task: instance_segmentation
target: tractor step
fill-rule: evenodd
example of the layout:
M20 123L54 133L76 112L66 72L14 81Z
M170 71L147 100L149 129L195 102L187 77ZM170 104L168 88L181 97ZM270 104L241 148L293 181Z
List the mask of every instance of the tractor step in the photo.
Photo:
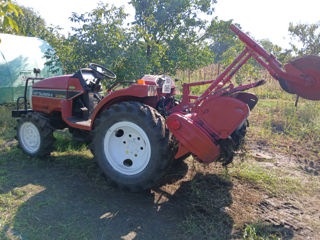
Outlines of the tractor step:
M89 127L90 127L91 123L91 119L86 119L74 117L71 117L67 119L70 123L82 126Z
M87 107L84 107L80 108L82 115L82 117L88 119L89 117L89 111Z

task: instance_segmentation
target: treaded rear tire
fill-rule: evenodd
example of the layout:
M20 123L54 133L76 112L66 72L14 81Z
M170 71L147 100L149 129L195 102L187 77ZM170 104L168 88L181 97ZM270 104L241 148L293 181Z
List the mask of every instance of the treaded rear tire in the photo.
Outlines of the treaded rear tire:
M50 124L50 120L43 114L36 112L31 112L19 119L17 130L17 139L19 143L19 147L27 154L33 156L42 157L50 154L52 150L53 146L54 139L53 134L53 128ZM26 138L23 135L22 137L23 131L20 129L27 124L30 126L36 131L38 131L39 135L38 142L39 140L39 146L34 149L28 147L28 143Z
M108 177L120 187L129 189L131 191L140 191L148 189L155 185L165 173L168 168L171 164L173 159L172 142L171 135L166 127L165 120L155 109L147 105L137 102L122 102L113 105L108 109L101 113L94 123L93 139L90 147L93 151L95 158L106 176ZM115 165L112 156L121 161L121 157L106 153L114 151L106 147L106 137L108 141L117 134L114 126L120 123L122 125L127 123L130 129L131 124L138 129L142 129L145 134L139 136L147 136L144 142L150 142L150 158L144 160L146 164L144 168L142 167L132 174L129 171L131 166L128 166L128 173L125 166L120 166L120 170L117 170L117 165ZM127 154L126 145L122 145L121 139L119 146L115 146L119 150L119 154L123 155ZM139 158L132 157L133 161L143 161ZM124 125L122 134L126 134ZM113 135L110 136L110 131L113 131ZM123 158L123 165L126 165ZM105 155L108 155L110 159Z

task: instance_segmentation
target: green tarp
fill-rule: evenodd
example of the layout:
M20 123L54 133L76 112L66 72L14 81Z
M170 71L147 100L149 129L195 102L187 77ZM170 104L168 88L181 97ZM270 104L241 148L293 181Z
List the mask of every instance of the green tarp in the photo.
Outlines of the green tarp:
M45 60L44 53L51 47L47 42L38 38L30 37L26 37L7 34L0 34L1 43L0 44L0 104L3 103L14 102L19 96L23 96L23 94L25 83L25 79L30 76L34 76L33 69L38 67L41 71L39 77L49 77L62 74L62 70L61 70L54 74L50 73L48 66L45 66L46 58Z

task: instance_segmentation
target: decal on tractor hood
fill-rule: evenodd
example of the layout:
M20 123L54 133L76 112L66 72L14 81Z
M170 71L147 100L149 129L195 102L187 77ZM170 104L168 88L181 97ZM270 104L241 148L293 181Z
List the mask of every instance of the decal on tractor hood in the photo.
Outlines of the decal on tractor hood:
M71 91L63 90L45 89L33 89L32 92L32 96L43 97L48 98L65 99L70 99L75 97L76 96L81 94L83 92L81 91Z

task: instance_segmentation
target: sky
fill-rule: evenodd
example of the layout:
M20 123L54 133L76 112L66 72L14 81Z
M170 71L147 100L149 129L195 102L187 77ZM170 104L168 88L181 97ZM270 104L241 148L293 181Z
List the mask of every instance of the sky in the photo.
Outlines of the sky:
M320 23L320 0L241 0L217 0L218 2L215 6L215 12L211 17L217 17L222 20L228 20L232 19L241 25L242 29L256 39L270 39L273 43L285 48L289 48L290 38L288 32L289 23L292 22L295 24L300 23ZM36 11L44 18L47 24L58 25L64 28L65 33L71 30L69 18L73 12L82 13L90 11L97 6L97 2L102 2L112 4L116 6L124 6L126 11L131 16L128 18L133 20L134 10L131 5L128 4L128 0L92 0L88 1L78 0L56 0L52 1L38 0L15 0L18 4L33 8Z

